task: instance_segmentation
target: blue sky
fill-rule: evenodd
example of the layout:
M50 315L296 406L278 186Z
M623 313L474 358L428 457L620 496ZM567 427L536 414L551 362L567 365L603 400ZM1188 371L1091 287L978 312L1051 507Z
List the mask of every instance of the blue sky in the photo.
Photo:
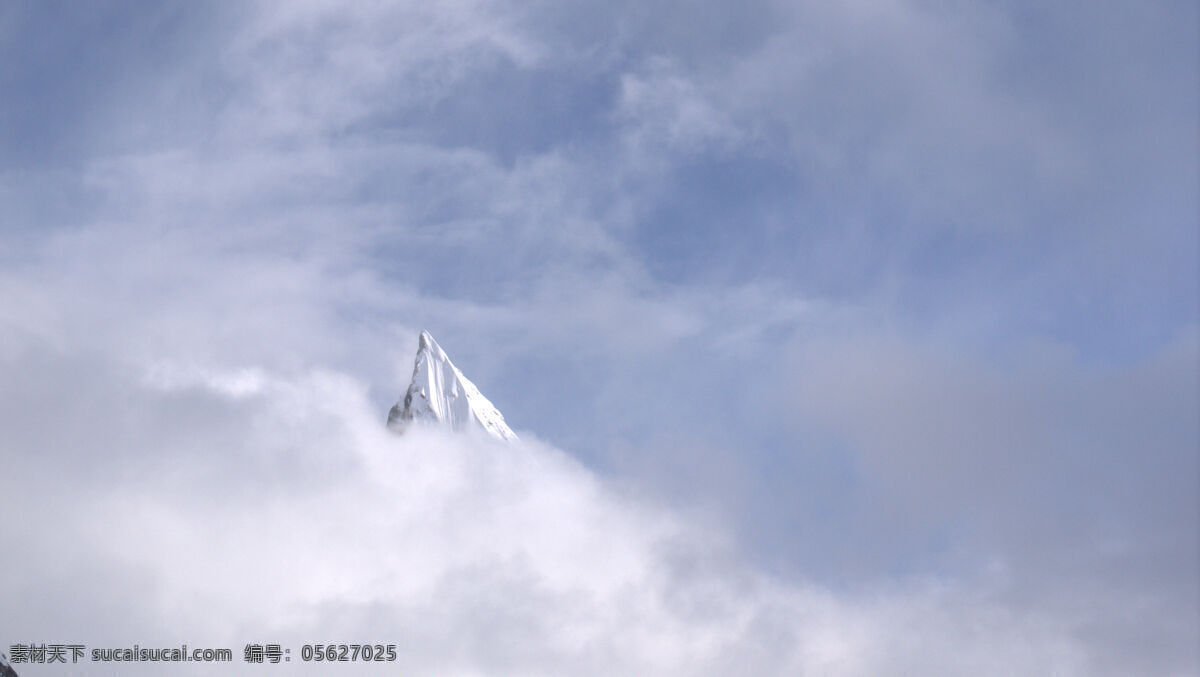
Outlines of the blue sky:
M101 501L82 459L111 458L113 492L143 486L129 467L180 452L206 472L224 461L187 456L193 443L256 451L261 430L288 422L269 401L311 412L330 381L349 384L336 430L388 409L406 385L418 331L428 329L522 435L571 460L615 496L655 504L727 539L734 560L784 586L813 586L840 604L880 590L902 590L892 620L933 608L951 628L967 598L1071 651L1065 674L1184 674L1196 669L1198 625L1198 242L1197 13L1193 2L874 2L517 3L278 3L15 3L0 9L0 366L11 385L0 404L6 465L42 475L55 468L83 499L7 496L5 514L76 524L44 501ZM898 657L882 620L868 662L834 671L855 675ZM321 458L318 442L297 441L272 462ZM1021 663L999 647L975 647L1002 672ZM8 521L3 535L32 549L30 535ZM951 586L951 602L923 596L926 584ZM953 675L954 668L913 659L913 669ZM296 462L298 483L324 465ZM498 669L483 653L471 669Z

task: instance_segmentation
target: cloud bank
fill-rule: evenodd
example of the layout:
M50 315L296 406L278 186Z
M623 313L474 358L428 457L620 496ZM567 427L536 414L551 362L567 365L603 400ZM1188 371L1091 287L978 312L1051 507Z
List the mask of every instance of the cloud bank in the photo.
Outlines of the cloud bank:
M5 419L24 449L42 448L38 457L7 456L6 503L19 511L4 523L5 579L0 592L10 605L3 630L11 637L86 638L88 646L233 646L237 657L244 642L282 643L296 651L306 642L398 643L397 671L446 674L863 674L910 670L926 674L1107 673L1072 627L1081 618L1016 614L981 587L928 581L850 594L766 576L740 561L722 538L647 501L617 492L560 451L535 440L513 445L419 429L399 438L384 429L362 383L337 372L319 371L286 378L267 372L210 372L160 366L135 378L94 363L80 372L64 359L30 347L20 362L41 374L43 391L21 398L30 410L25 426ZM51 365L79 375L51 385L44 379ZM320 672L294 655L284 673ZM120 666L122 672L157 672L161 665ZM7 377L22 369L6 360ZM338 666L351 673L371 666Z

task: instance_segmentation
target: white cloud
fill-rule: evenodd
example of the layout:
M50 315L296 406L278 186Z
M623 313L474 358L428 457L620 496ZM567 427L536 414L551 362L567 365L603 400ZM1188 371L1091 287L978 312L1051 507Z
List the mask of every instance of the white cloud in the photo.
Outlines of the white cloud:
M658 58L647 64L645 73L627 73L622 76L620 114L630 129L631 138L625 141L647 155L663 148L685 153L698 152L710 146L722 147L737 144L745 133L718 102L718 93L700 91L698 84L666 59Z
M258 139L294 135L309 137L341 133L372 115L414 105L425 106L437 101L468 71L492 60L507 59L527 67L541 58L537 44L523 35L510 19L509 7L469 1L433 4L393 2L357 7L321 2L259 5L232 40L221 58L245 94L227 109L222 121L228 131Z
M128 374L100 369L109 376L86 387L40 373L45 404L58 399L63 410L91 400L87 443L71 452L51 447L38 459L35 440L5 451L4 466L19 481L6 488L7 519L0 523L6 551L0 594L12 603L0 626L7 641L68 641L63 633L80 633L90 646L174 643L240 647L247 642L280 642L294 651L286 674L322 671L297 661L300 644L336 641L398 643L400 671L448 674L795 674L815 670L837 675L867 675L900 668L928 674L1007 674L1048 668L1060 674L1102 674L1054 617L1015 616L968 587L915 584L868 595L838 594L805 583L784 583L748 569L715 537L658 508L619 495L567 456L534 440L517 447L421 430L399 438L387 432L366 398L364 384L332 371L286 377L259 371L254 392L226 387L245 380L244 372L206 374L142 387ZM20 421L8 400L0 414L17 439L36 440L56 416ZM191 422L166 418L178 397L190 401ZM130 405L147 412L145 420L127 416ZM87 675L105 672L99 663L87 665ZM19 369L6 361L6 377Z

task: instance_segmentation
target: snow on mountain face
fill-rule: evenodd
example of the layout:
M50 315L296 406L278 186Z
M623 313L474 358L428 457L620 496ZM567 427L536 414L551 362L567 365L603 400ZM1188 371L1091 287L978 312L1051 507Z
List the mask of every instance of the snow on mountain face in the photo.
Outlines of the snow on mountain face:
M412 381L401 401L391 408L388 418L388 427L401 432L413 421L439 424L457 431L480 430L498 439L510 441L518 438L506 424L503 416L495 407L461 371L454 366L445 353L428 332L421 331Z

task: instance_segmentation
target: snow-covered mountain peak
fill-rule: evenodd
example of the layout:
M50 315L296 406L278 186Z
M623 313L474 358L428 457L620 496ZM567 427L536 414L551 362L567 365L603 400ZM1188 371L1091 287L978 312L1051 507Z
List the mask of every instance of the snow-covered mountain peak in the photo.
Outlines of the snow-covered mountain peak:
M389 411L388 427L401 432L415 421L441 425L457 431L478 430L502 440L516 440L517 436L506 424L503 416L496 408L461 371L454 366L444 351L427 331L422 331L419 336L412 380L401 400Z

